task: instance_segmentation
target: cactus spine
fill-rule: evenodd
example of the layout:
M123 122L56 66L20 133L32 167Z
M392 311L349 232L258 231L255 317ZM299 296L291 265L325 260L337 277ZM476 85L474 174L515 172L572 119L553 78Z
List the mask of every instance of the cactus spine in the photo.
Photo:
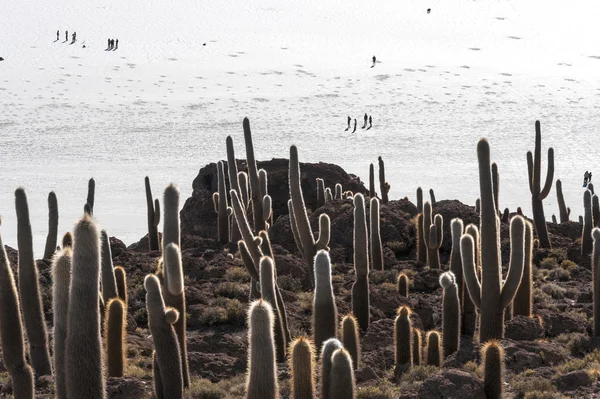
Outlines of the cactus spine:
M53 191L48 194L49 218L49 230L46 241L43 259L51 259L56 250L57 243L58 237L58 227L59 217L57 199L56 195Z
M502 399L503 384L504 352L498 341L491 340L482 347L481 352L484 374L484 388L486 396L486 399Z
M127 289L126 276L125 270L121 266L117 266L114 270L115 277L118 296L125 304L125 307L127 307L128 301Z
M532 285L533 281L532 270L533 231L532 223L525 221L525 259L522 279L514 299L513 302L513 315L520 315L528 317L532 317Z
M356 396L356 390L352 360L347 350L343 348L334 351L331 359L332 367L331 365L330 388L330 398L349 399L354 399Z
M314 371L315 357L315 351L311 342L305 337L299 337L290 344L290 349L291 355L289 365L291 375L292 395L292 399L311 399L316 397L315 386L315 375Z
M455 277L452 272L445 272L440 277L440 284L443 289L443 356L448 357L459 349L460 341L460 313L461 309L460 305L458 287L456 283Z
M413 365L417 366L422 364L422 335L421 330L417 328L412 328L413 334L412 333L413 340L412 352L413 356Z
M413 365L413 338L412 323L410 319L411 310L407 306L403 306L398 309L398 315L395 320L394 332L395 340L395 376L399 376Z
M582 232L581 247L581 254L585 255L589 254L592 250L593 243L592 240L591 232L593 228L592 203L592 195L589 190L585 190L583 195L584 209L584 220Z
M13 275L5 249L0 235L0 338L2 349L4 364L12 379L13 395L15 399L33 399L35 394L32 368L27 363L26 358L19 300L18 294ZM64 397L58 396L59 399L65 398Z
M369 197L371 198L375 198L376 196L375 186L374 177L374 166L372 162L369 167Z
M432 208L430 203L426 202L424 205L423 218L423 237L427 251L427 263L431 269L440 269L439 251L438 251L442 243L443 237L443 218L440 214L436 215L432 223Z
M403 273L401 273L398 277L397 287L398 289L399 294L404 297L408 297L409 289L409 281L407 276Z
M218 192L213 194L213 198L215 205L215 210L218 215L218 239L220 244L227 244L229 241L229 233L231 209L228 207L227 198L227 193L225 181L225 176L223 162L219 160L217 164L218 176Z
M353 362L354 370L359 370L360 354L360 345L358 329L358 325L356 319L351 314L344 317L341 324L342 331L341 335L344 348L346 348L350 354Z
M491 174L490 167L490 150L488 141L484 139L479 141L477 149L479 164L481 202L481 253L482 275L480 280L478 276L474 259L474 240L468 233L461 237L461 254L463 262L463 273L469 294L475 306L480 309L480 342L485 342L490 339L502 339L504 334L504 309L512 302L521 280L524 263L524 220L519 216L512 217L510 228L511 249L509 269L505 283L502 285L499 249L499 225L497 221L497 213L494 206Z
M337 328L338 318L331 278L331 262L327 251L321 250L317 253L314 263L316 285L313 302L313 336L316 349L320 349L324 341L328 339L337 337Z
M124 302L118 298L113 298L106 304L105 339L105 345L108 377L122 377L124 373L124 369L126 360L125 353L125 341L126 335L125 331L126 323L126 310Z
M442 352L440 344L440 334L436 331L428 331L426 338L426 357L427 355L426 364L431 365L438 367L440 367L442 360Z
M155 251L159 250L159 244L158 225L160 221L160 207L158 199L153 202L153 198L149 178L147 175L145 178L145 188L147 204L147 213L148 235L149 251Z
M183 399L183 387L182 364L177 336L172 325L176 322L179 316L177 310L165 307L159 280L155 275L147 275L143 284L146 290L146 303L148 315L148 323L152 336L155 349L154 358L154 368L155 394L157 399Z
M102 268L101 272L102 282L102 294L104 303L108 303L110 299L118 296L111 251L110 241L106 231L102 229L101 234L102 243L101 262Z
M46 327L38 281L38 272L34 258L30 220L26 193L23 188L18 188L15 192L15 201L17 217L18 259L18 285L25 326L29 343L31 362L37 376L52 375L51 362L48 347Z
M600 229L595 227L592 233L594 242L593 245L592 264L593 282L593 306L594 328L593 333L594 337L600 337Z
M379 200L376 198L371 198L370 203L370 244L373 270L384 270L383 252L381 240L380 227L380 213Z
M527 153L527 158L529 182L529 186L532 197L532 207L536 232L537 232L541 248L551 248L551 245L547 230L543 207L543 201L547 196L551 190L554 172L554 155L553 148L548 148L548 158L547 173L545 183L543 189L541 189L541 132L540 121L535 121L535 142L534 155L529 150Z
M388 194L390 189L390 185L389 184L385 179L385 167L384 162L381 156L378 157L379 169L379 174L380 190L382 202L383 206L384 205L388 203Z
M467 289L465 280L463 275L462 284L462 294L461 298L462 310L462 324L461 333L466 336L473 337L475 333L477 321L477 314L475 306L470 297ZM480 248L479 242L479 231L476 225L470 223L465 229L465 234L469 234L473 238L475 247L475 263L478 275L481 269L479 252ZM461 274L462 272L462 253L461 255Z
M357 319L360 327L363 331L367 330L370 323L370 303L369 280L369 264L367 242L367 231L364 198L362 194L357 193L354 198L354 263L356 280L352 287L352 312Z
M325 196L325 189L324 180L320 178L316 178L317 186L317 208L319 208L325 205L326 201Z
M279 392L277 378L277 371L275 359L275 349L273 333L274 323L273 309L269 303L261 299L251 303L248 313L248 322L249 326L248 333L249 348L248 351L249 354L246 387L246 399L275 399L279 398Z
M560 179L557 179L556 184L557 202L558 200L559 209L560 223L563 223L569 221L570 210L571 209L566 206L562 190L562 183Z
M65 363L67 394L68 398L79 398L102 399L106 397L102 363L102 341L100 329L99 298L99 286L101 257L100 242L100 232L94 219L86 213L74 228L74 243L72 259L72 270L68 311L68 328L65 355Z
M343 348L342 342L335 338L331 338L326 341L323 344L321 352L321 379L320 377L321 385L321 399L335 399L335 396L330 396L331 379L332 357L333 353L337 350Z
M278 362L283 362L286 357L287 344L283 326L282 317L278 305L276 294L275 281L275 266L273 261L270 257L266 256L261 258L259 267L260 279L260 291L263 299L271 305L274 318L274 338L276 346L276 354Z

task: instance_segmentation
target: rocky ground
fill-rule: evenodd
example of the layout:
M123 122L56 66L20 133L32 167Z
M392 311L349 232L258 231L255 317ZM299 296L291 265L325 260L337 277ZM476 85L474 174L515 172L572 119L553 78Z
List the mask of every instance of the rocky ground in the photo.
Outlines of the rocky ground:
M558 225L548 224L554 249L534 249L534 313L540 317L532 319L517 317L506 323L506 339L501 341L506 353L505 398L537 398L600 397L600 354L590 337L593 300L589 257L580 257L581 225L575 221ZM386 270L370 272L371 326L361 337L361 365L356 374L360 398L485 398L479 361L479 345L463 336L460 352L444 360L443 367L417 366L398 380L394 379L393 320L399 305L409 305L413 310L412 323L424 331L441 330L441 289L438 282L440 271L417 266L414 219L417 207L406 198L392 201L381 207L381 228ZM181 212L183 261L186 287L189 364L194 383L187 393L188 398L243 398L247 342L246 314L249 290L249 276L232 246L221 246L215 241L217 221L212 202L212 194L216 189L216 165L212 164L202 169L193 184L194 191ZM128 247L111 236L113 262L126 268L128 281L127 369L125 378L111 378L108 382L109 398L152 398L152 342L147 325L143 277L155 270L160 252L147 252L147 237ZM316 177L324 178L327 187L341 182L345 191L367 192L360 181L333 164L302 164L302 184L311 222L316 232L320 213L327 213L331 219L331 253L334 291L340 318L351 311L351 287L354 281L353 256L353 206L351 200L337 200L316 210ZM303 286L308 268L295 246L287 213L287 160L272 160L258 165L267 170L275 217L270 233L276 260L278 280L287 309L292 336L310 335L312 292ZM480 222L474 207L451 199L436 202L432 210L444 216L444 238L440 253L443 271L447 269L451 247L449 221L458 216L467 224ZM50 264L40 259L38 263L47 325L52 326ZM406 299L397 292L396 279L401 271L411 278L410 295ZM37 380L38 397L52 397L54 390L52 376ZM278 364L282 397L288 397L289 377L287 364ZM0 393L11 393L10 378L0 363ZM502 223L503 264L508 262L508 223ZM16 265L17 251L6 247L12 264Z

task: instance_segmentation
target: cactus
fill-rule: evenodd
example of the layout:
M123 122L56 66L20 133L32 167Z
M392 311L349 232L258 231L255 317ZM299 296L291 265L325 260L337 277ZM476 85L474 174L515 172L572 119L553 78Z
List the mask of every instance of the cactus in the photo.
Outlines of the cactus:
M491 174L490 167L490 151L488 141L484 139L479 141L477 149L479 164L481 203L481 255L482 275L480 280L477 274L474 255L475 244L470 234L463 235L461 239L461 252L463 267L463 274L470 297L476 307L480 309L480 342L485 342L490 339L502 339L504 334L504 309L512 302L521 280L524 266L524 220L519 216L512 217L510 228L510 235L511 249L509 270L504 285L501 279L501 265L499 251L499 225L497 221L497 213L494 206Z
M183 399L183 385L182 364L177 336L172 325L177 321L179 315L176 309L166 307L162 294L159 279L154 275L147 275L144 281L144 285L146 292L146 304L148 316L148 323L155 349L154 358L155 395L157 399Z
M65 365L67 392L68 398L88 398L93 399L106 397L105 379L103 375L102 354L102 341L100 329L99 298L99 289L101 254L100 232L92 216L86 213L74 228L74 243L72 259L72 270L67 321L68 327L65 355Z
M104 302L108 303L110 299L114 298L118 296L114 271L110 242L109 238L106 231L102 229L101 234L102 245L101 258L102 271L101 269L102 287L102 294Z
M375 184L374 179L374 165L372 162L369 167L369 197L371 198L375 198L376 196Z
M585 190L583 195L584 209L584 220L582 232L581 247L581 255L587 255L591 253L593 244L592 239L591 232L593 228L592 203L592 195L589 190Z
M220 244L229 244L231 208L228 207L224 168L222 161L218 161L217 165L218 175L218 192L213 194L213 199L216 211L218 215L218 240Z
M54 325L53 335L54 353L54 362L56 393L58 399L67 399L65 379L65 343L67 335L67 320L69 300L69 290L71 274L71 260L72 250L70 245L65 245L65 237L70 236L69 232L63 238L63 249L53 257L52 268L52 279L53 283L52 290Z
M315 257L314 266L315 282L316 280L313 302L313 318L312 322L313 334L313 339L316 347L318 350L326 339L337 337L337 330L338 318L331 278L331 263L328 251L320 250Z
M289 363L289 367L291 376L291 389L292 393L291 397L294 399L311 399L316 397L314 363L315 365L315 352L314 347L310 341L305 337L299 337L290 344L290 351L291 355Z
M237 227L242 237L243 241L238 242L238 246L246 267L251 277L251 285L258 284L259 280L258 271L260 260L263 254L260 248L260 243L261 239L253 234L251 229L242 203L239 198L238 193L234 190L230 190L231 202L234 216L236 220ZM256 298L260 297L259 293L253 291L253 297Z
M251 303L248 313L248 337L249 345L248 352L249 354L246 387L246 399L275 399L279 398L279 392L277 378L277 371L275 359L275 349L273 333L274 323L273 309L269 303L261 299Z
M556 179L556 184L557 202L558 200L559 209L560 223L569 222L570 210L571 209L566 206L562 190L562 183L560 179Z
M494 201L495 209L499 211L499 176L497 164L494 161L491 165L492 179L493 197Z
M383 252L381 240L380 227L380 213L379 200L376 198L371 198L370 203L370 227L369 231L370 235L370 242L372 266L374 270L384 270Z
M320 178L316 178L317 186L317 208L319 208L325 205L326 201L325 195L325 191L324 180Z
M342 184L338 183L335 186L335 194L334 199L336 200L340 200L344 199L343 192Z
M0 235L0 340L4 365L11 377L13 389L13 395L15 399L33 399L35 394L32 368L27 364L20 307L18 294L13 275L5 249ZM66 397L58 395L59 399Z
M552 223L555 225L559 224L558 223L556 216L553 213L552 218Z
M600 337L600 228L594 228L592 232L593 240L592 266L593 280L593 318L594 322L593 337Z
M504 352L504 351L499 342L494 340L491 340L484 345L481 350L481 354L484 374L484 387L486 399L500 399L504 396L502 395L503 387Z
M416 220L416 225L417 257L417 263L419 266L423 266L427 264L427 248L424 236L423 225L424 227L424 216L422 212L417 215Z
M343 348L334 351L331 358L330 394L330 398L349 399L354 399L356 396L356 390L352 360L347 350Z
M46 241L43 259L51 259L56 250L57 242L59 217L57 199L56 195L53 191L48 194L49 218L49 229Z
M451 219L451 229L452 247L450 257L450 271L454 274L454 278L458 289L458 297L459 301L462 301L463 295L463 284L462 261L460 251L460 239L464 231L464 225L462 219L458 218Z
M117 266L114 270L115 279L116 283L118 297L125 303L125 307L127 307L128 301L127 287L125 270L121 266Z
M328 217L324 218L324 213L319 217L319 236L317 241L315 241L310 225L301 189L300 174L300 166L298 158L298 152L296 146L290 146L289 182L290 196L293 209L293 214L295 221L295 225L298 231L296 234L300 241L300 245L298 249L302 252L304 260L309 266L309 270L311 284L314 288L314 275L311 266L313 264L314 258L318 250L327 249L330 236L330 222Z
M595 193L594 190L594 187L592 183L588 183L587 188L587 189L591 191L592 195L596 194Z
M147 213L148 235L149 251L159 251L159 242L158 225L160 221L160 205L157 198L154 202L153 199L149 178L147 175L145 178L145 188L147 204Z
M178 320L173 324L177 335L181 356L180 357L182 364L181 368L184 383L184 387L188 388L190 379L189 372L187 350L186 325L186 312L185 301L184 280L180 248L175 243L171 243L164 249L162 274L163 280L163 284L162 291L164 299L166 305L175 308L179 315Z
M367 232L364 197L359 192L354 198L354 264L356 280L352 287L352 312L357 319L361 330L367 331L370 321L370 303L369 280L369 264L367 242Z
M525 222L525 250L524 257L525 255L523 274L521 281L513 302L513 314L529 317L532 317L532 293L533 291L532 286L533 282L532 269L533 232L533 227L530 222Z
M126 334L125 330L126 324L126 310L124 302L118 298L113 298L106 304L105 337L105 344L107 367L108 377L122 377L124 373L124 369L126 360L125 353L125 342Z
M164 255L167 246L172 243L176 244L176 245L181 248L180 239L179 201L180 191L175 185L171 184L164 191L163 203L164 207L163 214L163 230L162 251Z
M275 284L275 266L273 261L268 255L261 258L259 267L260 279L260 290L263 300L268 302L272 308L274 319L274 337L276 348L276 354L278 362L285 362L287 345L286 338L283 327L282 317L278 307Z
M423 218L423 237L427 251L427 264L432 269L440 269L439 251L443 238L443 218L440 214L436 215L432 223L432 205L427 201L424 205Z
M592 195L592 207L593 223L593 227L600 227L600 208L599 199L597 195Z
M402 296L406 298L408 297L409 289L409 280L405 273L400 273L398 277L397 284L398 293Z
M413 361L413 365L416 366L421 365L422 361L422 335L421 330L417 328L412 329L413 335L412 333L413 343L412 349Z
M88 182L88 190L87 195L86 204L89 208L87 213L91 215L93 215L94 202L95 198L95 182L94 178L90 178Z
M23 188L18 188L15 192L15 201L17 217L18 263L18 285L24 321L28 339L31 362L37 377L52 374L51 362L48 347L46 327L39 286L38 272L34 258L30 220L26 193Z
M379 171L379 179L380 187L381 201L383 205L384 205L388 203L388 194L390 189L390 185L389 184L385 179L385 167L384 162L381 156L378 157Z
M540 247L545 248L551 248L551 245L547 230L542 201L546 198L550 191L552 184L554 172L554 155L553 148L548 148L548 158L547 173L545 183L543 189L540 189L541 185L541 134L540 121L535 121L535 142L534 155L529 150L527 153L527 158L529 182L529 186L532 197L532 207L535 227L540 243Z
M333 196L330 188L328 186L325 190L325 202L327 203L331 203L333 200Z
M459 299L459 295L457 283L454 275L451 271L442 274L439 281L443 291L443 356L447 357L459 350L460 342L460 316L461 308Z
M422 213L423 211L423 192L421 187L418 187L416 191L417 201L417 211L418 213Z
M502 215L501 220L502 223L508 223L510 215L510 212L508 208L505 208Z
M462 288L461 304L462 306L462 322L461 333L466 336L473 337L475 332L477 321L477 313L474 305L469 295L463 275ZM479 251L480 246L479 243L479 232L477 226L473 224L468 224L465 229L465 234L469 234L473 238L475 245L475 264L479 275L481 269ZM461 275L462 273L462 253L461 255Z
M412 323L410 319L411 310L406 306L401 306L397 312L398 315L395 320L394 331L395 340L394 344L395 350L395 375L398 377L413 365L413 338Z
M265 220L262 213L262 200L266 193L262 193L256 164L249 120L248 118L244 118L243 123L244 136L245 142L248 173L250 182L251 194L252 194L251 199L254 231L258 232L265 229Z
M240 189L239 195L246 212L249 208L250 196L248 179L248 174L242 171L238 173L238 182Z
M338 396L330 396L331 380L332 356L335 351L343 348L342 342L335 338L331 338L326 341L323 344L321 352L321 390L320 388L321 395L321 399L334 399Z
M475 212L478 214L480 214L481 207L480 198L478 198L476 199L475 208Z
M262 216L264 224L264 230L268 230L273 222L272 204L272 200L268 193L268 184L267 173L263 168L258 171L260 190L261 194Z
M360 356L360 345L358 329L358 325L356 320L352 314L349 314L342 319L341 325L342 331L341 335L344 348L347 349L351 356L353 365L355 370L359 370Z
M434 191L435 190L431 189L429 191L431 203L432 207L433 206L436 204L436 200L435 196Z
M247 175L243 172L238 172L233 145L233 141L230 135L226 137L227 158L228 176L229 178L230 190L235 190L241 198L245 198L244 203L247 204L248 190ZM235 218L231 218L231 236L230 241L236 244L240 237L240 233L237 227ZM245 191L246 196L242 195Z
M426 364L438 367L440 367L443 360L442 357L442 351L440 345L440 334L436 331L428 331L426 338Z

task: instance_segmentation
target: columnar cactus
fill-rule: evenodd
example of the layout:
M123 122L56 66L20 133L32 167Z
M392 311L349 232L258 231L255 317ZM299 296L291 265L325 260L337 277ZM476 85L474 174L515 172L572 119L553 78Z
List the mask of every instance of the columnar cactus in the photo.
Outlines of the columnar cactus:
M249 180L247 172L240 171L238 174L238 182L240 190L239 195L245 210L247 212L249 208L250 198L250 190L248 180Z
M155 394L157 399L183 399L183 387L182 364L178 341L173 325L180 316L175 308L167 308L163 299L159 279L154 275L147 275L143 284L146 290L146 304L148 316L148 323L155 349L154 358L154 366Z
M533 231L533 227L530 222L525 221L525 250L524 257L525 255L523 274L521 281L513 302L513 314L529 317L532 317L532 291L533 293L532 285L533 281L532 270Z
M431 203L432 207L433 206L436 204L436 200L434 191L435 190L431 189L429 191Z
M251 303L248 313L248 330L249 352L246 386L246 399L279 399L279 392L277 376L276 358L273 332L274 324L274 319L273 310L270 304L266 301L261 299Z
M413 365L417 366L422 364L422 334L421 330L417 328L412 328L413 334L412 333L413 340L412 352L413 356Z
M440 367L443 359L442 354L440 335L437 331L428 331L426 338L426 364L438 367Z
M319 219L319 236L317 241L315 241L310 225L305 205L301 188L300 173L300 166L298 158L298 152L296 146L290 146L289 184L290 195L295 221L295 225L298 230L296 234L300 241L300 246L298 249L302 252L304 260L309 266L309 271L311 284L314 288L314 276L312 268L310 267L313 263L317 251L328 248L330 233L330 225L329 218L323 213Z
M87 195L86 204L89 208L89 212L87 212L88 214L93 215L93 211L95 198L95 182L94 178L90 178L88 182L88 190Z
M355 399L356 395L356 390L352 360L347 350L343 348L334 351L331 360L331 375L330 398L351 399Z
M263 300L268 302L272 307L274 319L274 336L276 347L276 354L278 362L284 362L286 357L287 342L283 327L282 317L278 307L275 284L275 266L273 261L270 257L266 256L261 258L259 267L260 279L260 290Z
M478 198L476 199L475 208L475 212L478 214L480 214L480 206L481 206L480 202L480 198Z
M499 176L497 164L494 162L491 164L492 178L493 195L494 201L495 209L499 211Z
M226 137L227 158L227 165L230 188L230 190L235 190L241 198L244 198L242 186L245 188L246 195L248 190L247 176L244 172L244 176L241 175L242 171L238 173L238 170L234 152L233 141L230 135ZM230 242L236 243L240 238L240 234L236 224L236 220L231 217L231 235ZM244 204L248 204L245 200ZM243 180L245 176L246 180Z
M458 288L454 275L451 271L442 274L440 277L440 284L443 289L443 356L448 357L459 349L460 341L460 313L461 309Z
M105 339L105 344L107 367L108 377L123 377L126 359L125 352L126 351L125 344L126 334L125 330L126 326L126 315L127 313L124 302L118 298L113 298L106 304Z
M369 261L367 243L367 232L364 197L359 192L354 198L354 264L356 280L352 287L352 312L357 319L360 327L363 331L367 331L370 321L370 303L369 280Z
M180 230L179 207L179 201L180 193L178 188L175 185L171 184L164 190L163 204L164 208L163 221L163 230L162 251L164 255L167 246L172 243L180 247Z
M560 224L569 221L570 212L571 212L570 208L566 206L562 190L562 183L560 179L557 179L555 186L556 186L557 199L559 207Z
M462 261L460 251L460 240L464 230L464 225L462 219L456 218L451 220L451 230L452 246L450 258L450 271L454 274L454 278L458 289L458 297L459 301L462 301L463 295L463 284Z
M311 342L305 337L299 337L290 344L290 357L289 366L291 377L291 390L293 399L310 399L316 397L315 384L315 374L314 369L315 365L315 349Z
M59 217L57 199L56 195L53 191L48 194L49 218L49 229L46 241L43 259L51 259L56 250L57 243L58 237L58 227Z
M529 150L527 153L527 159L529 182L529 186L532 197L532 207L535 227L540 243L540 247L545 248L551 248L551 245L547 230L542 201L545 199L551 190L554 172L554 155L553 148L548 148L548 158L547 173L545 183L543 189L541 189L541 134L540 121L535 121L535 142L534 155Z
M423 211L423 192L421 187L418 187L416 191L417 201L417 209L418 213L422 213Z
M406 306L402 306L397 311L398 315L395 320L394 332L395 340L394 344L395 350L395 375L399 376L413 365L413 338L412 323L410 319L411 310Z
M383 253L380 230L380 213L379 200L376 198L371 198L370 203L370 227L369 231L370 235L370 242L372 266L374 270L384 270Z
M592 207L593 223L594 227L600 227L600 206L599 199L597 195L593 195L592 198Z
M477 321L477 314L476 309L469 295L463 275L461 303L462 307L462 322L461 333L466 336L473 337L475 333ZM465 234L469 234L473 238L475 246L475 264L479 275L481 270L480 259L480 250L479 231L476 225L470 224L465 227ZM462 265L462 253L461 255L461 267ZM461 272L462 274L462 267Z
M225 179L224 167L222 161L218 161L217 166L218 174L218 192L213 193L214 208L218 215L218 237L219 243L224 244L229 243L230 225L231 208L228 207L227 194Z
M481 350L481 354L484 372L484 388L486 396L486 399L501 399L503 390L504 351L499 342L494 340L492 340L483 345Z
M337 337L337 328L338 318L332 284L331 271L331 262L327 251L321 250L316 254L314 265L316 281L313 302L313 338L316 348L320 349L324 341L328 339Z
M416 217L416 230L417 252L417 263L419 266L423 266L427 264L427 247L424 233L423 229L424 225L424 215L421 211Z
M338 396L330 396L331 380L332 356L335 351L343 348L342 342L335 338L331 338L326 341L323 344L321 352L321 379L320 377L321 384L320 389L321 395L321 399L334 399Z
M474 304L480 311L480 342L485 342L490 339L502 339L504 334L504 309L512 302L521 280L524 263L524 220L519 216L512 217L510 228L511 249L509 270L505 283L502 285L499 246L499 225L497 221L497 214L493 200L493 193L490 166L490 151L488 141L483 139L479 141L477 149L479 164L481 203L481 256L482 272L481 281L478 277L474 258L475 244L471 235L465 234L461 239L461 252L463 267L463 273L469 294Z
M352 359L354 370L358 370L360 361L360 343L358 329L358 324L356 320L352 314L349 314L342 319L341 327L342 331L341 335L344 348L346 348L350 354Z
M423 218L423 236L425 244L427 248L427 263L431 269L440 269L439 251L443 238L443 217L438 214L435 217L432 222L432 208L430 203L426 202L424 205Z
M158 199L154 200L152 194L149 177L147 175L145 178L145 189L147 205L147 214L148 236L149 251L159 251L159 242L158 225L160 221L160 205Z
M100 232L92 215L84 214L83 218L77 223L74 229L74 243L72 259L72 269L67 321L68 326L65 355L65 365L67 394L68 398L81 398L102 399L106 397L105 379L103 375L102 354L102 340L100 328L99 299L99 289L101 254Z
M581 247L581 254L585 255L589 254L592 250L592 245L593 245L591 233L594 224L593 220L592 211L592 195L589 190L585 190L583 195L584 209L584 220L582 232Z
M369 197L371 198L375 198L376 196L375 184L374 177L374 166L372 162L369 167Z
M20 298L29 345L31 362L37 376L52 375L52 370L50 356L48 350L47 334L38 280L38 272L34 258L30 220L26 193L23 188L18 188L15 192L15 201L17 217L18 263L18 281Z
M4 364L12 379L13 395L15 399L33 399L35 394L32 368L27 364L22 325L19 298L13 275L5 249L0 235L0 340ZM57 397L61 399L66 397L60 395L58 389L58 374L57 376Z
M593 303L593 309L594 329L593 331L594 337L600 337L600 229L595 227L592 233L594 242L593 245L592 261L593 283L593 294L594 298Z
M71 272L71 257L72 251L71 246L65 246L63 238L63 249L53 257L52 268L52 279L53 283L52 290L54 325L53 333L54 355L54 362L56 393L58 399L66 399L67 397L65 378L65 343L67 335L67 320L69 300L69 291Z
M409 289L409 280L405 273L401 273L398 277L397 286L398 292L401 296L406 297L408 297Z
M271 226L273 222L272 201L271 197L268 194L268 185L267 172L263 168L258 171L260 191L262 196L261 198L262 208L262 216L264 223L264 230L268 230Z
M253 211L254 231L258 232L265 229L265 219L262 213L263 208L262 199L267 194L261 192L257 166L255 158L249 120L248 118L244 118L243 123L244 136L245 142L248 173L251 191L252 194L251 199L252 209Z
M126 273L122 266L117 266L114 270L116 284L118 296L125 304L126 308L128 303L128 298L126 278Z
M326 201L325 196L325 189L324 180L320 178L316 178L317 186L317 208L319 208L325 205Z
M101 234L102 245L101 258L102 271L101 269L102 287L102 294L104 302L108 303L110 299L114 298L118 296L111 251L110 241L106 231L102 229Z
M331 203L333 200L333 196L330 188L328 186L325 190L325 202L327 203Z
M379 169L379 176L380 190L382 202L384 205L388 203L388 194L390 189L390 185L389 184L385 179L385 167L384 162L381 156L378 157Z
M343 194L343 189L341 184L339 183L338 182L335 186L335 194L334 199L336 200L340 200L344 199Z

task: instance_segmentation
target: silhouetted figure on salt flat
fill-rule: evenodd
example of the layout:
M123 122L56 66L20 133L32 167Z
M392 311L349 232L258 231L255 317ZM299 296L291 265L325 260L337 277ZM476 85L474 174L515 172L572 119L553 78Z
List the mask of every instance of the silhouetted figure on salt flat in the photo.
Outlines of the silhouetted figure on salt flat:
M68 42L68 31L65 31L65 42Z
M375 66L376 62L376 56L374 56L372 57L373 65L370 67L373 68Z
M2 57L0 57L0 61L4 61L4 58Z
M115 46L114 50L117 50L118 48L119 41L117 38L115 42Z
M588 183L588 182L590 179L590 175L588 171L587 170L584 174L584 180L583 187L586 187Z
M57 33L57 37L56 41L59 41L60 39L59 40L60 34L59 30L57 30L56 35Z
M431 10L431 8L428 8L427 10L427 14L430 14Z
M72 35L72 43L75 43L76 41L76 33L75 31Z
M347 131L350 129L351 125L351 118L349 115L347 118L347 122L348 124L346 129L344 130Z
M356 131L357 125L357 121L358 120L354 119L354 128L352 133L355 133Z
M369 126L367 130L372 128L372 116L369 116Z
M367 126L368 117L366 113L365 112L364 119L364 126L363 124L362 129L365 129Z

